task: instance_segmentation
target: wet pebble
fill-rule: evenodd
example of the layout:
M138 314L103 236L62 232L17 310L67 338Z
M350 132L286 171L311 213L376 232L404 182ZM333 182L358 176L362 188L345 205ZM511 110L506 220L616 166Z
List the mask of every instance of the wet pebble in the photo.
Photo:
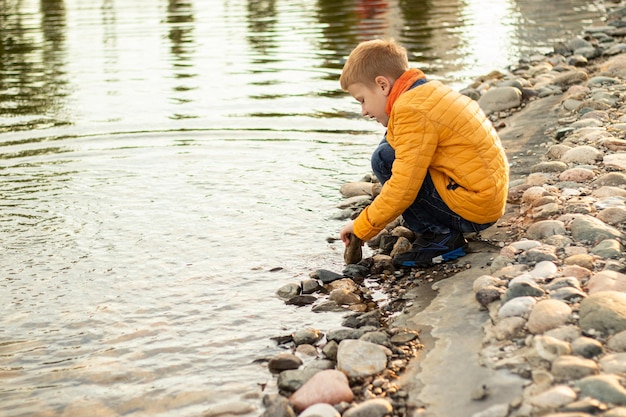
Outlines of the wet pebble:
M342 415L334 407L329 404L323 403L318 403L306 408L303 412L299 414L299 417L339 417Z
M389 401L385 399L376 398L364 401L364 402L346 410L343 415L345 417L384 417L393 411L393 408Z
M297 411L302 411L313 405L320 403L337 404L343 401L351 402L354 396L350 388L348 379L344 373L337 370L331 369L321 371L315 374L294 393L290 396L289 401Z
M381 371L387 367L387 354L382 346L362 340L352 340L348 339L342 341L339 345L337 356L337 368L350 377L361 377L373 375Z
M295 355L288 353L280 353L269 360L268 364L268 368L274 373L278 373L284 370L292 369L296 369L300 367L303 363L301 359Z

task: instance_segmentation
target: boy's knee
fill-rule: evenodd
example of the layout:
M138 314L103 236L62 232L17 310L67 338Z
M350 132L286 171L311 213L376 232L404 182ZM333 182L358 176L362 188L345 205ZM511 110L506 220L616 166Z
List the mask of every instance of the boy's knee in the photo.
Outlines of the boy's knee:
M391 146L385 142L380 144L372 154L372 165L376 165L378 166L382 165L391 166L395 158L395 152Z
M391 146L385 141L381 142L372 155L371 162L372 169L378 180L382 183L386 182L391 177L391 168L395 159L395 152Z

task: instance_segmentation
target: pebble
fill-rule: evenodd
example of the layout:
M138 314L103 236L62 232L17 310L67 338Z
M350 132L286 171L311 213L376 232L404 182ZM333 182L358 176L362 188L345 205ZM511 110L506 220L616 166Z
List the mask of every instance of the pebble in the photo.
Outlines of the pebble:
M572 342L571 347L573 353L582 357L587 358L596 358L604 353L604 348L601 342L589 337L579 337Z
M351 402L354 396L350 388L348 379L345 373L334 369L320 371L314 375L294 393L290 396L289 401L297 411L302 411L313 405L320 403L325 403L333 405L344 401Z
M299 417L339 417L342 415L334 407L328 404L324 403L318 403L306 408L301 414L300 412Z
M626 294L621 292L613 291L600 291L592 294L588 297L581 301L579 313L579 324L582 330L588 332L592 330L608 335L626 330Z
M600 401L620 405L626 405L626 389L621 385L619 376L612 374L602 374L600 375L588 376L577 381L576 385L582 394L596 399Z
M608 340L607 345L610 350L617 352L626 352L626 331L621 331L611 336Z
M570 355L564 355L556 358L552 363L551 368L551 372L556 381L567 381L580 379L584 377L598 373L598 364L593 360Z
M362 340L345 339L339 345L337 356L337 368L350 377L362 377L376 374L386 368L387 364L387 355L383 347L380 345Z
M498 313L498 318L517 317L528 317L533 308L537 302L535 298L531 296L522 296L513 298L508 301L499 308Z
M300 358L293 354L289 353L280 353L274 357L269 360L268 364L268 368L274 373L278 373L284 370L293 369L298 369L303 362Z
M393 408L389 401L382 399L370 399L345 411L343 415L345 417L384 417L392 412Z
M571 352L570 344L566 342L550 336L541 335L533 338L533 346L536 352L541 358L551 362L563 355L569 355Z
M529 332L536 334L539 334L566 324L569 319L572 312L571 307L562 301L551 299L543 299L536 303L530 313L527 324Z
M565 385L556 385L539 394L534 396L529 399L530 404L540 409L556 409L572 402L577 398L576 392L571 388Z

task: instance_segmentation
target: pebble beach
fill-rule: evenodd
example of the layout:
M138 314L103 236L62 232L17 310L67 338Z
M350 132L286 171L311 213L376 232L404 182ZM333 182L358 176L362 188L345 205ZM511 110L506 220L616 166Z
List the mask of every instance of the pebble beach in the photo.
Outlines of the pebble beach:
M426 269L393 269L392 256L407 249L415 236L398 219L367 244L370 254L359 260L348 259L343 271L312 270L309 279L279 287L276 294L288 304L310 309L313 315L335 310L346 313L341 329L297 329L273 339L285 352L273 357L263 359L277 386L267 388L260 413L265 417L299 416L338 417L430 416L513 417L549 416L553 417L626 416L626 261L623 247L626 237L626 6L607 1L607 16L574 38L556 45L551 54L523 57L507 71L496 71L482 76L461 92L477 100L499 131L512 168L507 211L497 224L479 235L469 236L471 254L456 261ZM496 386L477 376L472 388L450 388L450 396L465 396L471 405L461 414L424 396L426 380L420 377L420 361L437 354L436 331L425 332L416 317L436 304L444 306L438 314L453 314L456 307L439 289L457 280L465 282L468 313L480 317L479 342L459 363L441 363L442 372L471 362L491 375L502 375L514 382L506 395L493 395ZM380 186L368 175L339 189L344 201L338 208L337 220L355 217L376 195ZM228 410L215 410L206 416L221 416Z

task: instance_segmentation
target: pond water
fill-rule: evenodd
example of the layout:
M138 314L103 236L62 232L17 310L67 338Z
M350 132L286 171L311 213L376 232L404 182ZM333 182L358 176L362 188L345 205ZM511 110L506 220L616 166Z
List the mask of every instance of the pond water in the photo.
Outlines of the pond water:
M0 254L0 414L8 416L105 415L196 416L225 403L249 403L260 415L260 397L273 380L264 365L255 361L281 351L270 339L308 326L326 330L340 325L342 314L313 314L310 309L287 306L274 295L279 286L304 279L317 268L341 271L343 247L326 239L337 236L343 222L335 220L341 183L356 180L369 171L369 155L384 130L373 122L360 117L358 104L339 90L338 77L345 58L357 42L375 37L394 37L408 47L413 65L459 89L492 69L502 69L522 55L548 52L556 41L570 38L604 14L602 2L556 0L549 3L526 0L433 0L419 3L402 0L226 0L222 1L6 0L0 2Z

